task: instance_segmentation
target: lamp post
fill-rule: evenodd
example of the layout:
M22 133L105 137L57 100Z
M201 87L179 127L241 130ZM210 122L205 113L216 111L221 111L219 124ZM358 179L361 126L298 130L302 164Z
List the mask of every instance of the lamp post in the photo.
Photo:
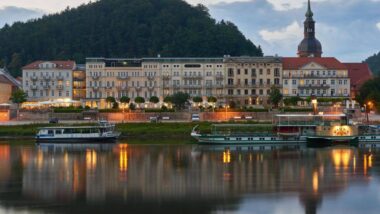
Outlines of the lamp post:
M369 114L371 110L373 104L370 100L367 104L364 104L364 106L366 114L367 124L369 124Z
M311 99L311 101L313 109L313 114L316 115L317 115L318 111L317 113L318 110L317 108L318 102L316 96L312 96Z
M225 120L227 121L228 120L227 117L227 111L229 107L229 105L225 105Z

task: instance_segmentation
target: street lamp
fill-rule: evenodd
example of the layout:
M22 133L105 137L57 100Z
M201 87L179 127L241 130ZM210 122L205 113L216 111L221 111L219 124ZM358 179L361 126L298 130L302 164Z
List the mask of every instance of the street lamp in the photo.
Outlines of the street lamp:
M366 115L367 124L369 124L369 112L370 112L373 105L374 104L370 101L366 104L364 104L364 107Z
M230 109L230 106L229 105L225 105L225 120L227 121L228 120L227 117L227 111L229 107Z
M317 115L318 111L317 113L318 109L317 108L318 102L316 96L312 96L311 98L312 108L313 106L313 111L314 115Z

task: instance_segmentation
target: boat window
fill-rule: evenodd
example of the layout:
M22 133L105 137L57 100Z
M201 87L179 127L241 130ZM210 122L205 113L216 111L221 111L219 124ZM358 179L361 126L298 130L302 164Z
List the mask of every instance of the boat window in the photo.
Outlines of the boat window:
M62 134L62 130L57 130L56 129L55 134L59 135Z
M48 130L48 135L54 135L54 131L52 130Z
M72 133L72 129L65 129L64 132L64 134L71 134Z

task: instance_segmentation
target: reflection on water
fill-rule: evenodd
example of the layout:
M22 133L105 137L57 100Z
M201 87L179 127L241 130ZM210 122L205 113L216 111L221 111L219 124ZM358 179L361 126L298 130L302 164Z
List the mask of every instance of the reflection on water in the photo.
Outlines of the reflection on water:
M241 147L235 148L200 146L143 146L122 144L108 145L77 145L13 146L6 144L0 144L0 212L4 210L27 210L35 212L64 213L103 212L158 213L291 213L330 213L347 209L351 213L361 212L365 206L366 213L379 213L380 209L377 205L380 199L378 192L380 186L378 181L380 164L376 157L380 154L377 150L340 147L323 149L309 149L296 147L280 148Z

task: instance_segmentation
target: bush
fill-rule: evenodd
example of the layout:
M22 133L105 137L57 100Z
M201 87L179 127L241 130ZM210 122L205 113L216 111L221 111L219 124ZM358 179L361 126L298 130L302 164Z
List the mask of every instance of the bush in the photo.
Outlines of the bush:
M83 112L83 108L81 107L74 107L70 106L72 107L57 107L53 108L53 111L56 113L79 113Z
M313 112L313 109L309 108L283 108L282 110L285 112Z

